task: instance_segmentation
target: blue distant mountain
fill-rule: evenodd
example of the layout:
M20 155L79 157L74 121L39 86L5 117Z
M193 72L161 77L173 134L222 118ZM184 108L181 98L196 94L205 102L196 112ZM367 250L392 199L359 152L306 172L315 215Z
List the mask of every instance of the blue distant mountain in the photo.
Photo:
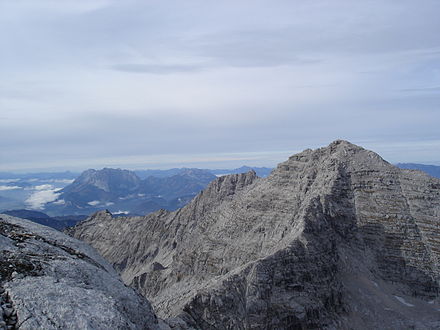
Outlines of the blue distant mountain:
M46 180L69 179L74 179L79 176L80 173L67 171L63 172L46 172L24 173L2 172L0 172L0 179L17 179L26 180L31 179Z
M3 213L12 216L30 220L37 223L54 228L61 231L64 229L75 225L79 222L87 218L87 215L66 216L52 217L42 212L32 210L21 209L17 210L13 210L1 212Z
M224 169L206 170L217 176L222 175L233 174L237 174L249 172L249 171L254 170L259 177L266 177L272 172L273 168L262 167L258 167L242 166L242 167L234 169Z
M90 214L103 209L108 209L114 214L127 215L143 215L161 209L174 210L185 205L199 192L218 176L248 172L253 169L259 177L266 177L272 170L271 168L243 166L235 169L214 169L176 168L164 170L138 170L134 171L119 169L106 168L99 170L87 170L80 174L71 172L39 173L18 174L14 173L0 173L0 210L20 210L24 209L43 210L49 217L65 215L77 215Z
M202 170L210 173L217 176L231 174L236 174L249 172L250 170L254 170L259 177L265 177L269 175L274 168L261 167L241 166L243 167L232 169L202 169ZM153 170L149 169L145 170L135 170L134 173L140 177L138 178L144 179L148 177L152 177L163 178L168 177L179 174L183 171L188 170L201 170L196 168L171 168L173 169L161 170Z
M149 176L142 180L134 171L119 169L104 168L100 170L91 169L84 172L70 184L59 190L57 199L45 204L45 210L49 215L72 214L89 214L104 209L108 209L114 214L120 214L143 215L160 209L173 210L183 206L208 185L216 176L208 171L197 169L180 169L177 173L170 176ZM166 174L172 174L169 170Z
M410 169L419 170L424 172L434 177L439 178L440 178L440 166L411 163L399 163L395 165L403 169Z

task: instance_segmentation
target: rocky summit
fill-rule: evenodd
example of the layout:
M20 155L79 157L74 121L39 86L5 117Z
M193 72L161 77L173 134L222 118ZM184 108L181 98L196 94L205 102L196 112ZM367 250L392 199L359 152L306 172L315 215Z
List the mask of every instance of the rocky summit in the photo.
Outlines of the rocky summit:
M132 289L125 286L111 266L91 247L56 230L25 220L5 215L0 215L0 329L139 329L160 329L159 322L146 299Z
M335 141L327 147L296 154L280 165L266 179L259 178L252 172L218 178L185 207L174 212L160 211L144 217L114 218L107 212L100 212L73 228L72 235L91 244L120 272L125 283L135 288L150 300L158 315L174 328L216 329L440 329L440 302L439 298L440 272L440 181L421 172L399 169L372 152L345 141Z

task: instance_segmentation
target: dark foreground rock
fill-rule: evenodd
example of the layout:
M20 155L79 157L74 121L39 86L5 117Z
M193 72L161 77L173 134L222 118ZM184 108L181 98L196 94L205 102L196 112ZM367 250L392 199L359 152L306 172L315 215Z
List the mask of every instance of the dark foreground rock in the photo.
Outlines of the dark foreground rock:
M71 230L72 235L91 244L120 271L125 283L137 288L151 301L159 316L177 327L203 329L440 329L439 279L440 275L440 181L417 171L402 170L386 162L376 154L344 141L336 141L325 148L303 151L281 164L265 179L257 178L254 172L222 177L213 182L187 206L175 212L162 211L143 217L117 219L102 211Z
M159 329L158 321L147 300L123 284L111 266L89 246L50 228L6 215L0 215L0 329Z

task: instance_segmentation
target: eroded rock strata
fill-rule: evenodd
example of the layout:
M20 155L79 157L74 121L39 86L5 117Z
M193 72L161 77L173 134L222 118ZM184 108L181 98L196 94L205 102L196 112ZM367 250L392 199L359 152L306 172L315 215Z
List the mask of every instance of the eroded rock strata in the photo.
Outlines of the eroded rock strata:
M252 172L218 178L185 207L175 212L160 211L144 217L112 218L110 213L100 212L71 230L72 235L91 244L120 271L124 282L137 289L151 301L158 315L177 328L214 329L434 329L440 328L439 280L440 244L440 181L418 171L401 170L385 161L376 154L344 141L335 141L327 147L303 152L278 165L269 177L261 180Z

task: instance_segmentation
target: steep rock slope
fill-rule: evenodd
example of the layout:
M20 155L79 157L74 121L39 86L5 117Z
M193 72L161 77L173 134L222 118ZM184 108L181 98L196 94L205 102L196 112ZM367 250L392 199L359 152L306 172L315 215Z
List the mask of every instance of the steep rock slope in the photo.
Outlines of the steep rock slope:
M184 208L172 213L163 211L144 217L114 219L108 213L99 213L74 228L71 234L91 244L120 271L125 282L137 288L151 300L159 315L177 323L184 322L185 326L203 329L251 329L368 328L399 329L409 328L434 329L440 327L439 307L440 217L440 181L419 172L401 170L385 161L376 154L344 141L336 141L325 148L305 151L282 163L265 179L256 178L255 173L222 177L212 183Z
M125 286L110 265L89 246L50 228L25 220L5 215L0 215L0 329L31 329L159 329L158 321L147 300L142 297L132 289Z

